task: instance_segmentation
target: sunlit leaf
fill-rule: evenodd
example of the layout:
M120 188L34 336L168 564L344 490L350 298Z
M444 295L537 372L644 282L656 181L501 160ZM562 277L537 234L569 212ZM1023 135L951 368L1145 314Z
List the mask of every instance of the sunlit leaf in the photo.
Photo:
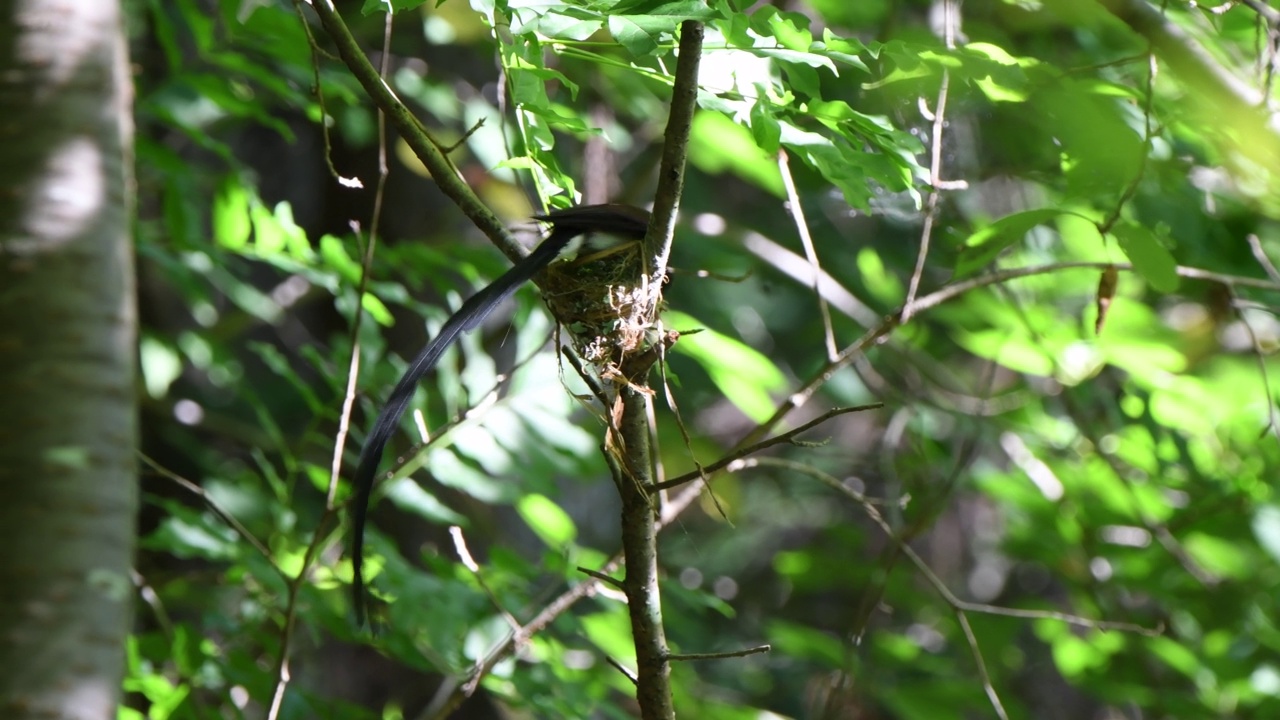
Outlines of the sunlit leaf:
M1120 247L1133 263L1134 269L1156 289L1169 294L1178 288L1177 264L1172 255L1153 233L1144 226L1123 220L1112 227L1112 233L1117 240Z
M667 312L664 321L669 328L685 331L703 329L698 333L682 337L673 348L678 352L687 355L697 361L728 400L748 417L761 422L773 413L774 402L771 395L786 387L786 378L767 357L739 341L706 328L691 316L676 312Z
M532 493L522 496L516 504L516 510L535 534L550 548L558 549L572 542L576 537L577 531L570 516L550 499L540 494Z
M252 226L249 213L250 197L243 185L235 178L229 177L224 180L215 197L212 214L214 237L217 243L229 249L238 250L246 246L250 237Z
M1058 209L1046 208L1015 213L1004 217L972 233L964 242L964 246L957 261L955 271L958 276L966 275L985 267L1007 248L1022 240L1024 236L1034 228L1051 220L1065 212Z

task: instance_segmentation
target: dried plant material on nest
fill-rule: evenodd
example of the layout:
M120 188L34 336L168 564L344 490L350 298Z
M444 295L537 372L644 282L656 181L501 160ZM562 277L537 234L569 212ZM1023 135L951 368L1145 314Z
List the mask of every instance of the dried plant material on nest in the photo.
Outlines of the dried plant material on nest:
M544 273L543 294L549 308L569 333L580 356L604 378L618 376L624 358L646 349L646 339L657 315L658 292L651 292L645 267L641 242L621 245L593 255L552 265Z

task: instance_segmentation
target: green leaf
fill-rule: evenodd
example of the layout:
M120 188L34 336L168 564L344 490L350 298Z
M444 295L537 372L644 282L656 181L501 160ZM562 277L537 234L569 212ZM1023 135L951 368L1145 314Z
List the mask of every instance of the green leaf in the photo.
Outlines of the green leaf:
M672 40L679 25L685 20L708 20L719 15L716 11L699 0L678 0L674 2L665 2L650 0L638 0L634 2L623 2L613 7L608 13L608 28L613 38L638 58L656 54L661 43Z
M1144 226L1128 221L1122 221L1112 228L1112 234L1116 239L1120 247L1133 264L1135 271L1150 283L1153 288L1165 293L1175 292L1179 284L1176 261L1168 250L1151 231Z
M1242 546L1237 540L1196 532L1190 534L1183 543L1189 555L1211 573L1239 580L1247 578L1255 572L1257 564L1253 554L1245 549L1252 546Z
M817 663L820 667L839 668L844 659L840 641L833 635L803 624L779 620L767 623L767 633L770 643L781 656L792 658L804 658Z
M411 10L425 4L426 0L365 0L360 12L366 16L378 13L384 13L389 10L393 13Z
M704 172L713 174L730 171L777 197L783 197L785 193L776 163L756 143L751 131L721 113L703 112L694 115L689 152L690 162Z
M750 125L753 137L760 148L771 155L777 153L780 143L781 129L777 118L773 116L771 103L767 100L765 90L762 85L758 85L759 98L752 106L750 112Z
M876 299L888 305L897 305L905 299L905 288L899 277L888 271L879 253L873 247L864 247L859 249L856 260L856 264L862 281L862 287Z
M284 229L280 225L270 211L260 203L255 203L250 211L254 229L254 249L259 253L265 255L271 255L279 252L286 244Z
M1193 651L1173 638L1163 636L1146 638L1148 647L1154 655L1170 667L1190 678L1195 678L1200 674L1201 662Z
M700 20L705 21L720 16L719 12L703 0L623 0L607 10L612 14L622 14L671 18L682 20Z
M812 35L808 29L809 18L799 13L790 12L786 13L781 12L771 5L767 5L753 16L753 25L762 30L761 34L774 37L784 48L807 53L813 41ZM768 28L768 33L763 32L764 28Z
M355 285L359 283L361 274L361 265L347 254L345 244L337 237L327 234L321 237L319 244L319 258L325 266L337 272L348 284Z
M1069 211L1049 208L1019 212L1006 216L971 234L965 241L956 263L955 272L957 276L964 276L985 267L1007 248L1020 241L1031 229Z
M656 54L663 34L672 32L674 23L656 23L646 16L611 15L608 19L609 30L614 39L636 57L643 57Z
M526 27L550 38L580 41L585 41L605 27L605 20L596 17L588 18L572 17L560 12L552 11L538 18L535 22ZM572 8L563 8L564 12L568 12Z
M686 314L670 311L665 314L664 325L677 330L686 331L702 328L701 332L683 337L673 346L675 350L689 356L700 364L723 395L748 417L757 422L762 422L773 413L775 404L769 392L781 392L787 387L786 378L768 357L737 340L705 328L694 318Z
M377 296L372 293L366 292L362 298L362 307L380 326L389 327L394 325L394 318L389 309Z
M894 132L893 124L889 119L883 116L868 115L855 110L844 101L819 101L808 104L807 109L815 118L833 128L837 128L843 124L847 124L853 128L860 134L870 137L888 135Z
M386 496L400 509L414 514L434 523L457 525L464 525L468 522L466 517L455 512L440 502L436 496L428 492L421 486L410 478L402 477L384 485Z
M1029 100L1038 112L1037 119L1061 146L1062 165L1071 193L1083 196L1104 195L1110 197L1118 196L1140 171L1144 147L1140 137L1122 115L1121 102L1114 98L1096 95L1074 83L1061 81L1039 87Z
M1050 353L1033 339L1023 336L1011 335L1009 331L1001 329L993 329L973 332L954 331L953 339L975 355L991 360L1014 371L1045 377L1053 376L1054 362Z
M527 494L516 503L515 509L538 537L550 548L559 549L573 542L576 537L576 528L571 518L561 507L542 494Z
M821 90L820 81L817 73L813 68L803 64L789 63L782 63L782 69L790 83L791 89L800 94L816 99L821 97Z
M218 245L233 250L243 249L247 244L251 234L252 226L250 218L250 194L235 176L228 176L220 186L214 200L212 215L213 232L215 241Z
M819 133L805 131L788 122L782 122L781 143L820 172L822 176L841 190L847 202L858 210L868 208L873 189L869 180L869 176L881 181L892 190L910 190L918 202L918 194L914 193L903 174L889 169L882 156L853 149L842 139L835 140Z
M805 51L797 51L788 49L770 48L755 48L750 51L760 56L777 60L784 63L804 65L813 68L826 68L837 74L837 70L831 59L825 56Z
M1076 678L1088 669L1099 666L1106 658L1083 638L1068 634L1057 636L1052 643L1052 651L1056 666L1065 678Z

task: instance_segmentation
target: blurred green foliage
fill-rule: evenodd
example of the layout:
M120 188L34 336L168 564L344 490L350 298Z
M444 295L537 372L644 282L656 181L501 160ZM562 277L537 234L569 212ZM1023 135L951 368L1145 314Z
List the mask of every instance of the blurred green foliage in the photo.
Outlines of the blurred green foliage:
M1185 46L1273 104L1276 30L1245 4L1214 9L1129 2L855 3L821 0L773 5L721 0L452 0L436 3L370 1L341 8L376 64L390 7L388 79L482 197L515 225L537 209L613 198L643 204L652 190L682 20L708 24L667 327L706 330L676 343L663 373L680 415L655 396L660 465L669 478L713 461L813 377L818 393L791 417L792 426L831 407L882 401L882 411L838 417L769 455L808 465L859 491L965 609L963 615L849 497L776 463L715 477L714 492L664 531L667 633L677 653L725 652L770 643L771 653L675 665L676 706L685 717L962 718L1013 718L1274 717L1280 714L1280 451L1276 423L1280 231L1274 130L1247 112L1225 111L1188 71L1177 45L1125 23L1141 5ZM605 427L586 390L548 344L554 327L534 292L520 293L510 319L467 336L415 398L429 441L406 421L396 474L376 491L369 559L383 608L377 635L353 627L341 506L348 488L331 473L353 358L358 388L342 462L349 467L371 415L412 354L462 300L505 267L439 194L395 135L387 138L390 173L376 217L378 121L306 6L280 0L134 2L144 448L150 458L138 569L143 588L122 717L421 718L440 684L457 687L509 634L617 551L616 503L598 447ZM625 607L608 588L581 600L491 670L455 717L631 718L630 682L605 662L634 663ZM921 308L901 327L832 373L813 278L793 219L808 219L837 347L845 348L904 304L915 273ZM1130 263L1096 334L1098 279L1107 263ZM1039 610L1146 628L1146 633L1034 616ZM792 173L800 203L787 203L781 167ZM379 238L365 278L364 256L374 228ZM983 604L1023 611L1024 617L983 612Z

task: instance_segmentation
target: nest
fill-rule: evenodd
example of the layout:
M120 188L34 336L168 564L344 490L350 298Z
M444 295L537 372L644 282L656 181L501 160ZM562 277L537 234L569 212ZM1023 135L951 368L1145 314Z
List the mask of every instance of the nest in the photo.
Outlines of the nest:
M657 302L660 294L651 289L640 243L636 241L577 259L554 263L543 272L543 295L549 309L569 333L573 344L582 359L594 367L602 379L619 376L625 357L647 350L647 336L657 314Z

